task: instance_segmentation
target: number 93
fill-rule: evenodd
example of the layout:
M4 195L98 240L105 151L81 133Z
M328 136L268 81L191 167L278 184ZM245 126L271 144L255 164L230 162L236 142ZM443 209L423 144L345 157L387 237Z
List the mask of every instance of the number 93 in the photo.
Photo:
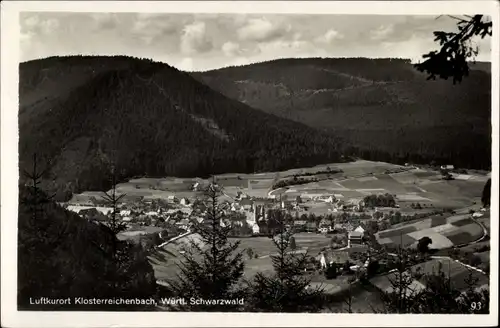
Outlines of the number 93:
M481 302L472 302L471 305L471 310L476 311L481 310L482 306Z

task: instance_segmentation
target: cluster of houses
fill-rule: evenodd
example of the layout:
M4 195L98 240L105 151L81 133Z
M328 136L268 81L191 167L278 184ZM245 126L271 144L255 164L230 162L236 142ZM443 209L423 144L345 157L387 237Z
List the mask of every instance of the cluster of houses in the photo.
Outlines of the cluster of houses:
M271 229L268 216L271 210L281 210L288 213L289 220L286 227L298 232L317 232L327 234L337 230L349 232L348 245L361 243L365 229L358 224L364 220L350 220L342 219L342 215L347 212L351 212L350 216L357 216L364 208L363 199L353 199L349 201L338 200L334 195L320 195L309 199L316 201L322 201L331 204L331 215L313 219L307 215L308 203L299 196L292 200L286 199L252 198L242 193L238 193L237 197L224 196L221 201L226 217L220 224L237 228L245 226L247 233L255 235L267 235ZM122 221L130 226L137 225L166 227L174 224L178 228L189 231L194 223L201 223L206 216L204 205L186 198L178 198L172 195L165 199L160 200L135 197L131 199L124 198L118 207L119 212L115 214ZM69 203L63 205L69 210L75 212L84 218L94 221L106 221L113 215L113 208L97 201L95 197L83 198L78 194Z
M150 225L157 225L160 223L165 223L171 220L180 228L187 229L189 225L188 217L192 217L193 211L192 205L189 199L185 198L179 199L173 195L162 201L157 200L134 197L134 199L122 199L117 207L117 213L113 213L114 211L113 207L107 206L101 201L96 201L94 197L83 198L79 195L75 195L71 201L65 204L60 204L68 210L76 213L80 216L95 222L104 221L108 220L113 214L121 221L129 224Z

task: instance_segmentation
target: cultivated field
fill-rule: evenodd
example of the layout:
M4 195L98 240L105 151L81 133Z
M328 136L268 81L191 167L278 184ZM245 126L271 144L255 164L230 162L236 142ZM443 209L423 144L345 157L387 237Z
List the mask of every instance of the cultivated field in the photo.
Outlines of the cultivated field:
M277 251L276 247L271 239L267 237L250 237L248 238L231 238L230 242L240 241L240 249L244 252L245 270L244 277L250 280L257 272L269 273L273 273L272 261L270 256L275 255ZM178 271L177 264L182 257L178 243L173 243L175 244L166 246L164 250L157 251L154 255L150 256L151 263L155 271L155 275L158 280L165 280L174 277ZM313 233L299 233L294 235L296 240L297 250L299 253L307 251L309 255L316 257L321 249L329 246L329 239L325 235ZM244 250L251 248L257 257L249 258ZM325 282L323 275L313 277L316 282ZM333 279L330 283L338 284Z
M474 201L479 203L486 176L478 175L456 176L460 179L449 181L442 180L439 173L422 169L410 169L402 166L386 163L360 160L352 163L335 163L307 168L296 169L279 172L273 172L250 174L232 173L217 175L217 182L224 187L224 192L230 199L235 197L240 191L252 197L264 198L270 196L277 197L281 194L290 200L299 195L310 194L332 194L339 199L348 201L354 199L360 200L367 195L374 194L387 193L395 195L400 206L401 212L411 211L410 204L419 203L424 208L461 208L473 205ZM140 196L147 199L156 198L165 199L169 196L174 195L179 198L185 197L191 199L201 196L200 192L192 191L192 186L197 182L204 182L208 181L198 178L172 178L145 178L133 179L128 182L119 184L117 188L119 193L126 193L128 197ZM301 185L295 185L272 191L272 186L276 181L302 174L326 171L328 167L333 170L342 169L342 173L333 174L326 179L325 173L305 178L320 178L320 181ZM85 192L74 197L80 201L89 200L91 196L97 197L103 194L95 192ZM319 214L326 213L325 209L320 206L312 212Z
M404 247L415 246L420 238L427 237L432 238L432 243L430 247L436 249L443 249L467 244L478 240L484 236L483 228L467 214L462 215L446 216L438 215L412 223L403 225L380 232L376 234L377 239L380 244L388 246L396 246L400 245Z

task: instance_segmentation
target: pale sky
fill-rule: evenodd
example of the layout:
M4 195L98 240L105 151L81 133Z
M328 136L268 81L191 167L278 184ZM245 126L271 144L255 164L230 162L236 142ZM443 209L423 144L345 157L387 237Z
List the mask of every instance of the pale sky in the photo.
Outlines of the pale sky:
M368 57L372 58L389 57L408 58L418 62L424 53L439 48L434 41L433 30L456 31L456 20L446 16L390 16L368 15L254 14L187 14L103 13L25 12L20 14L21 34L20 38L21 61L60 55L124 55L146 58L164 62L183 70L204 70L234 65L241 65L279 58L302 57ZM491 38L476 41L481 53L476 59L482 61L490 61Z

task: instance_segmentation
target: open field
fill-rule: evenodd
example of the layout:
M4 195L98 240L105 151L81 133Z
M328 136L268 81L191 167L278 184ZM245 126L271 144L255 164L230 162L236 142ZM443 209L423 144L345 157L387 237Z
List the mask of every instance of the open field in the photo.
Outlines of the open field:
M243 251L251 247L258 258L249 259L245 251L244 253L245 269L244 277L248 279L252 277L258 272L269 273L273 272L272 262L270 255L276 254L276 247L271 239L267 237L251 237L247 238L230 238L230 242L240 241L240 249ZM158 280L163 280L174 277L178 271L177 264L179 260L183 257L179 252L179 247L176 245L170 245L164 249L156 252L157 254L150 256L150 261L155 271L155 275ZM328 247L330 239L321 234L309 233L299 233L294 235L298 249L307 250L309 255L313 256L317 256L319 252L323 247ZM324 281L323 276L318 276L316 281ZM165 253L168 251L170 254Z
M387 193L395 195L403 213L411 208L411 204L419 203L423 208L462 208L479 201L484 183L472 180L462 181L457 180L445 181L434 173L421 170L416 171L412 170L403 173L391 174L378 173L364 177L355 177L349 178L346 173L343 179L327 180L300 185L296 185L274 191L270 194L276 197L280 194L289 196L291 198L301 194L312 193L319 193L332 194L342 200L359 199L371 194L382 194ZM373 171L377 171L377 166L374 166ZM362 166L366 171L367 167Z
M306 248L311 256L316 256L323 247L328 247L329 245L330 238L322 234L312 233L298 233L294 235L296 242L297 248ZM233 238L229 240L233 241L240 240L240 248L243 249L252 248L256 254L260 257L269 255L275 252L276 248L273 242L270 238L266 237L252 237L248 238Z
M432 243L430 247L436 249L443 249L464 244L473 242L479 239L483 236L483 228L473 220L469 218L469 215L456 215L447 217L437 215L430 218L424 219L416 222L403 224L384 231L379 232L375 235L380 243L387 246L393 246L402 245L405 247L415 245L418 240L424 237L428 237L432 239Z
M270 256L276 253L276 248L271 239L266 237L255 237L251 238L231 238L232 242L239 240L241 249L251 248L257 253L258 257L249 259L245 251L243 256L245 263L245 268L243 279L250 282L256 273L270 274L274 273ZM345 304L343 301L345 297L345 293L348 289L348 280L350 276L340 275L334 279L327 280L322 273L306 273L311 280L311 286L323 288L325 292L331 295L331 302L325 310L329 312L346 312ZM166 282L175 278L179 270L177 265L182 258L177 245L172 245L163 250L159 250L149 257L150 262L154 268L156 280ZM372 306L379 304L379 293L370 286L354 285L351 290L352 296L352 308L354 312L369 312ZM294 235L296 239L297 246L300 250L297 252L302 252L307 248L309 255L316 256L321 249L329 244L329 239L323 235L311 233L299 233ZM340 259L346 254L348 255L354 252L366 251L366 247L358 246L345 251L339 251Z

